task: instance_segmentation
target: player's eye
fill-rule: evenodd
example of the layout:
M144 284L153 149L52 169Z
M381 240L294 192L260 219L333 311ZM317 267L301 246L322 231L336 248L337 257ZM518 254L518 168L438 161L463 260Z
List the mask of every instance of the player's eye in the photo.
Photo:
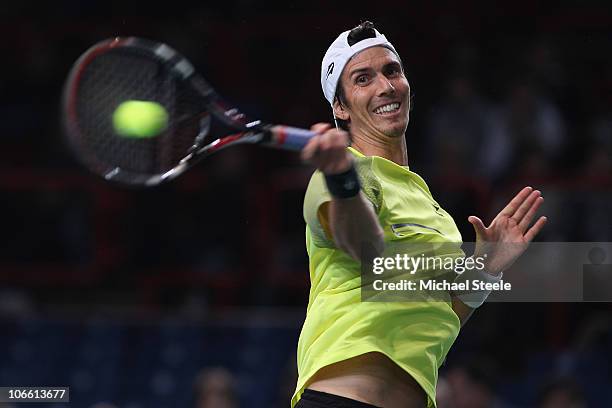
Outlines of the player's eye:
M368 75L364 74L360 75L355 78L355 83L359 85L362 85L367 84L367 83L369 79Z
M401 69L398 65L394 64L393 65L387 66L385 70L385 75L388 76L396 76L401 74Z

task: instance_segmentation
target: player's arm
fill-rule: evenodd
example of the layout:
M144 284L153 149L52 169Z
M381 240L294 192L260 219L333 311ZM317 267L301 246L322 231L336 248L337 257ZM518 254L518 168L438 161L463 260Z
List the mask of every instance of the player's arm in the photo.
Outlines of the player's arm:
M333 128L328 124L316 124L311 129L319 134L312 138L302 152L302 158L312 163L326 176L326 182L333 199L327 204L321 205L318 211L318 216L321 224L337 247L343 250L357 260L361 259L362 246L367 243L379 254L384 247L383 232L375 212L373 206L359 189L352 156L346 149L349 141L349 136L347 132ZM352 183L357 182L356 188Z

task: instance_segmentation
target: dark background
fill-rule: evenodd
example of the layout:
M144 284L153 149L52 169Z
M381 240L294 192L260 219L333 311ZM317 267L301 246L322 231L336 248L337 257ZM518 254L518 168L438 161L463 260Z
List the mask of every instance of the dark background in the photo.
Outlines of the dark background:
M488 222L524 184L541 189L546 200L541 212L550 218L539 241L612 241L612 10L608 2L464 1L329 4L323 1L275 3L243 0L214 3L145 3L57 1L43 6L28 1L0 5L1 60L0 75L0 339L5 355L0 363L0 385L71 385L72 407L88 407L101 400L127 407L196 405L193 384L200 369L223 366L233 379L220 380L245 407L286 406L295 383L295 349L308 298L309 283L301 200L312 169L300 162L297 155L246 146L225 151L166 186L150 190L133 190L107 184L78 166L64 145L59 120L62 84L74 60L93 43L114 36L135 35L163 41L185 54L222 95L256 118L303 127L332 118L319 86L320 60L337 34L369 18L400 52L415 98L407 135L410 168L425 177L435 198L454 216L466 242L475 238L466 216L476 214ZM493 406L493 399L517 406L537 406L548 385L568 391L559 398L582 399L595 408L612 404L609 363L612 359L612 329L609 303L568 304L487 304L465 326L440 373L454 400L439 407Z

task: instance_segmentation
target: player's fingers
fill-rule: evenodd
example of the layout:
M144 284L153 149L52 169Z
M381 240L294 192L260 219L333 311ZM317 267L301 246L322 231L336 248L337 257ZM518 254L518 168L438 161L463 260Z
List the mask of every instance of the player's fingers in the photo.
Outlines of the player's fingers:
M321 137L325 142L325 146L328 148L343 148L349 145L349 140L348 133L342 130L337 129L333 128L324 132Z
M319 148L320 136L319 137L318 135L311 138L301 152L301 157L303 161L308 161L306 162L312 161L314 156L315 156L318 149Z
M352 156L346 149L348 142L346 132L333 129L326 132L320 137L319 146L316 156L316 166L322 171L327 174L337 174L346 171L351 166L352 160Z
M337 161L338 161L333 152L328 149L326 150L321 150L317 151L315 163L318 169L327 174L333 172L334 166Z
M516 211L511 217L519 224L527 212L532 206L535 201L539 198L541 194L539 190L535 190L529 194L527 198L522 202Z
M334 156L332 152L328 150L324 150L319 152L318 160L319 164L319 168L324 172L328 172L329 168L333 165L334 160Z
M530 207L524 215L520 221L518 225L520 229L523 233L526 231L532 220L535 214L543 202L545 198L539 196L536 200L532 202Z
M530 187L525 187L519 192L499 214L505 216L510 217L514 214L521 204L529 195L533 189Z
M337 153L344 152L349 143L348 133L344 131L335 129L331 129L324 133L321 137L321 142L320 150L331 150Z
M331 148L333 140L329 133L333 132L334 131L329 131L320 135L319 147L319 151L322 152L326 152Z
M327 133L320 135L315 137L317 142L311 146L306 146L311 148L307 153L307 159L314 165L318 168L323 171L327 168L330 162L333 161L333 150L331 147L332 141Z
M332 125L328 123L317 123L312 126L311 126L310 130L315 132L321 134L328 130L332 128Z
M527 242L531 242L533 239L540 231L546 223L547 222L547 218L545 216L541 216L538 220L527 232L524 236L524 237Z
M480 218L475 216L469 216L468 218L468 222L470 222L473 226L475 230L477 238L479 238L483 237L486 233L486 228L484 224Z
M341 130L337 130L337 134L336 139L340 145L344 148L345 148L350 145L350 137L348 132Z

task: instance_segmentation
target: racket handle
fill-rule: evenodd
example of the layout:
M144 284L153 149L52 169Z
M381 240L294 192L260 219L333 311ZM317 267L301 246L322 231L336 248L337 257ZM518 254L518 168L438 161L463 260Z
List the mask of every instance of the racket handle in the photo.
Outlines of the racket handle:
M270 128L271 137L267 144L273 147L289 150L300 151L316 133L312 131L304 129L281 125L277 125Z

